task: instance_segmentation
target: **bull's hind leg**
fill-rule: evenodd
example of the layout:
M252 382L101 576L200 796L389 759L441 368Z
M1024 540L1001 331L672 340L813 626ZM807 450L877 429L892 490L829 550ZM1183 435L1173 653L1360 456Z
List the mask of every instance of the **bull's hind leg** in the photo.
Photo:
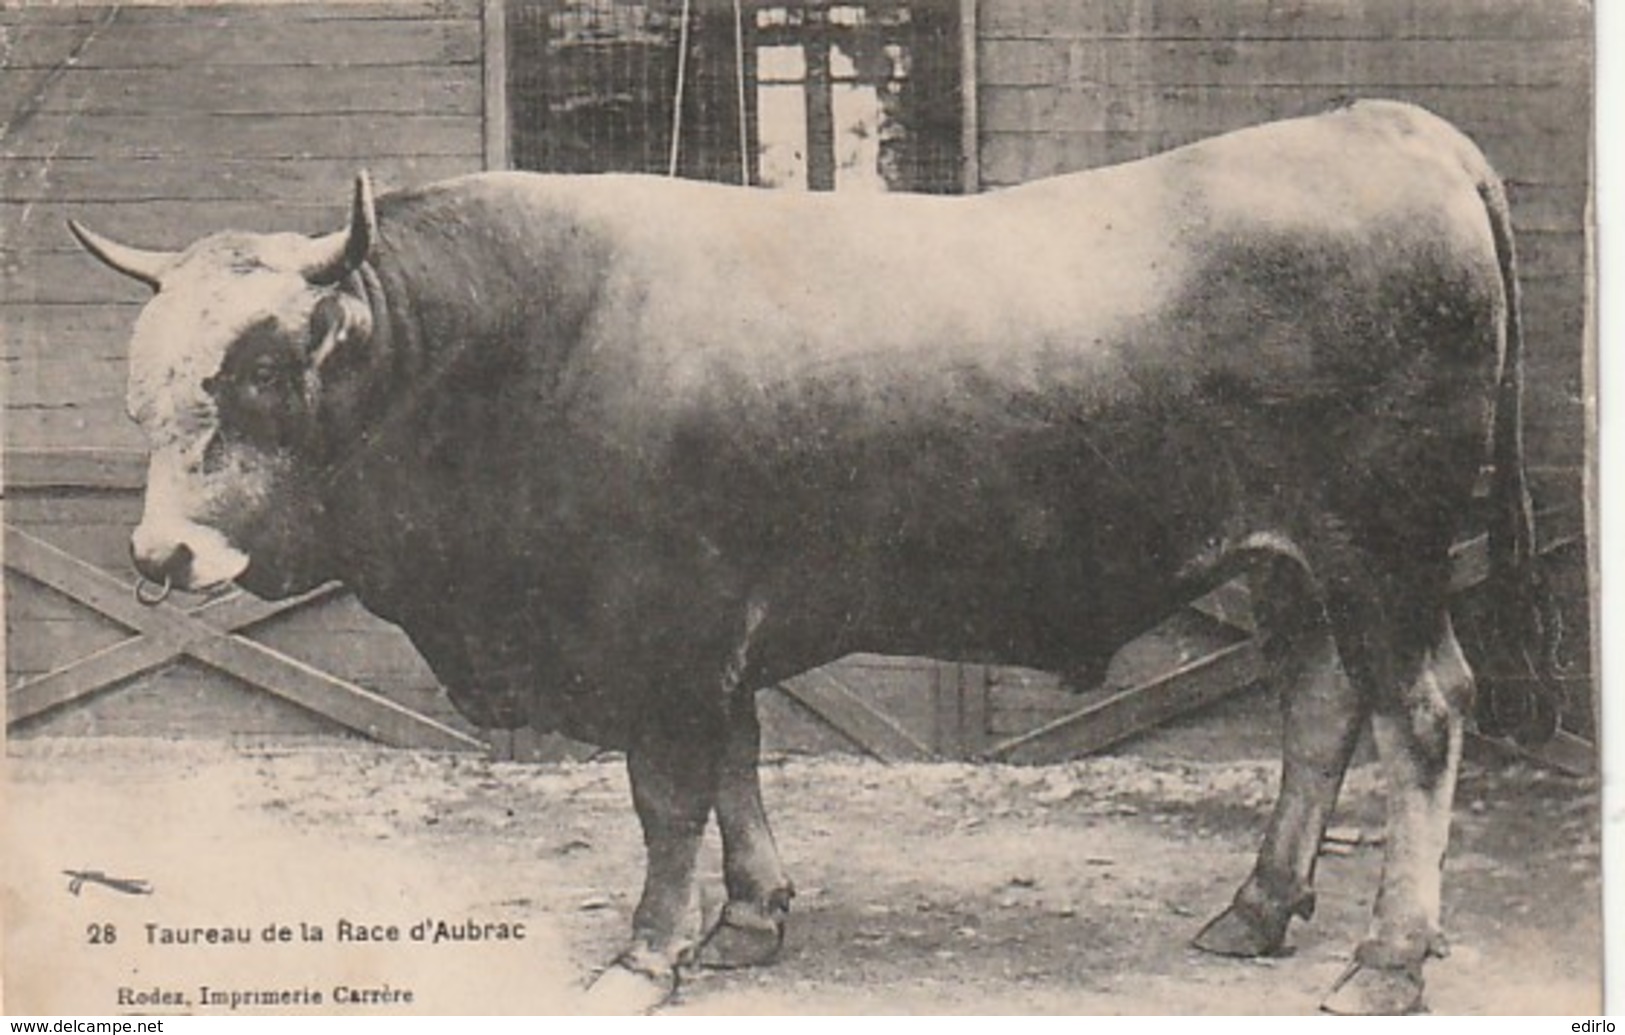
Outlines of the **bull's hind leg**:
M1363 704L1341 671L1327 619L1303 566L1283 557L1262 562L1252 576L1253 608L1269 680L1280 695L1283 714L1283 766L1280 790L1254 870L1236 894L1230 907L1207 925L1193 940L1197 948L1223 955L1249 957L1271 955L1281 950L1292 916L1309 919L1314 909L1313 877L1320 844L1366 713Z
M1461 749L1464 715L1472 699L1472 676L1455 638L1448 612L1439 607L1423 618L1432 642L1387 675L1400 690L1376 695L1372 728L1385 778L1388 824L1383 874L1368 935L1356 950L1355 959L1327 997L1322 1008L1336 1013L1394 1013L1416 1011L1422 1004L1424 960L1447 952L1440 921L1442 875ZM1374 664L1349 663L1357 679L1381 678L1381 658ZM1377 647L1365 636L1358 646L1344 650L1352 659Z
M727 747L723 755L716 807L723 845L724 878L728 900L717 923L702 945L698 959L701 965L725 969L761 965L773 961L782 944L793 888L783 868L762 803L759 775L760 731L754 694L740 691L730 699Z

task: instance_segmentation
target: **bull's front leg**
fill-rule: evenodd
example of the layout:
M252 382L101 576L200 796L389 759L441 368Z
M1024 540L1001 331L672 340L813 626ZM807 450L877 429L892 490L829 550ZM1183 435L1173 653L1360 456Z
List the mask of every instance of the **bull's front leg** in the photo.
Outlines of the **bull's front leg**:
M650 717L628 751L628 766L634 804L643 832L647 858L644 888L634 915L631 943L594 982L589 994L591 1006L616 1012L635 1012L655 1008L672 997L677 989L680 964L687 962L699 939L696 875L698 853L710 813L715 806L725 733L722 715L706 713Z

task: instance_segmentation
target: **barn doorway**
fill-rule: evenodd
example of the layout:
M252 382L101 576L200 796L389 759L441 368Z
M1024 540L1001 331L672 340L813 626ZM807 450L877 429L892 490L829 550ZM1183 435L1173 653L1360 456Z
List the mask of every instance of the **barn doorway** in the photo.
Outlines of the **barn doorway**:
M644 172L784 189L956 193L965 187L959 4L953 0L686 0L514 0L507 8L507 89L511 163L517 168L556 172Z

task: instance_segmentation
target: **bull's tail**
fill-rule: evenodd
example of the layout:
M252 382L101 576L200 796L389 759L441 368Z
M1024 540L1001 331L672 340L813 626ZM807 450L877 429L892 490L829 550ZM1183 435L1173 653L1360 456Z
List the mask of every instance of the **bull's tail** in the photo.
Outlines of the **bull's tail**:
M1493 432L1493 477L1489 495L1488 533L1487 638L1489 669L1480 673L1478 719L1484 732L1511 735L1524 742L1543 741L1556 732L1559 716L1556 679L1561 620L1543 574L1538 554L1532 503L1526 478L1523 433L1523 336L1515 244L1508 201L1501 180L1486 168L1479 180L1479 192L1488 216L1496 248L1505 299L1504 356L1496 393Z

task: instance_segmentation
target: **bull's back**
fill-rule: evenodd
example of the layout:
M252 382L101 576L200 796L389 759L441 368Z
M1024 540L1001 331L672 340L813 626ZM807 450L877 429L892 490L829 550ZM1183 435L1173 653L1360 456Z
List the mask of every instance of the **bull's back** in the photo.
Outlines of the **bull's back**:
M1363 105L1322 116L1259 127L1137 162L973 198L811 196L632 178L552 184L593 231L614 241L581 373L597 390L577 396L587 419L658 451L671 435L706 433L786 449L827 440L808 429L832 424L943 436L1004 435L1010 422L1124 422L1162 407L1200 423L1215 382L1266 399L1367 394L1385 378L1435 372L1443 361L1492 377L1501 301L1494 247L1472 179L1445 124L1405 106Z
M638 178L482 180L509 205L545 213L537 225L590 239L604 263L560 411L547 414L575 434L532 459L588 488L576 513L584 537L621 524L629 511L653 516L649 532L722 553L745 580L769 586L815 638L840 627L839 642L783 647L799 664L822 650L877 649L977 655L1058 667L1092 638L1109 641L1170 604L1194 562L1250 522L1268 526L1280 487L1371 475L1347 464L1349 444L1390 434L1371 423L1374 411L1417 442L1472 440L1482 432L1484 390L1493 378L1499 300L1494 251L1459 141L1444 125L1403 106L1363 107L1257 128L1126 165L964 199L792 195Z

